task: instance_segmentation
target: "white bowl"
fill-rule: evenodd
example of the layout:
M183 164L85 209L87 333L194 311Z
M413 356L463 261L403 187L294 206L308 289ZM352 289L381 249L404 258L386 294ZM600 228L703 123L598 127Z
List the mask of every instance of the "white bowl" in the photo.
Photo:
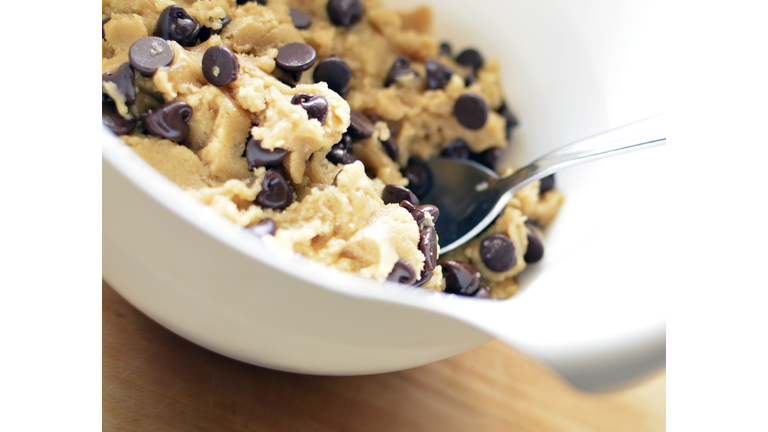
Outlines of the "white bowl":
M669 232L662 214L671 195L656 173L664 171L665 147L601 161L557 174L558 187L568 196L564 207L547 233L546 258L523 273L521 292L507 302L467 298L367 280L329 268L287 251L280 255L194 199L159 174L105 129L103 135L103 277L126 299L156 321L193 342L239 360L276 369L313 374L344 375L379 373L419 366L467 351L499 336L517 348L549 364L579 388L596 389L618 384L665 364L665 263L656 261L657 251L665 246ZM655 3L605 0L578 3L554 0L532 2L480 1L468 8L466 2L433 0L437 35L451 41L455 51L472 46L501 61L505 95L521 122L504 162L518 164L564 144L614 126L663 111L659 73L646 65L658 60L645 39ZM395 7L410 7L409 1L388 1Z

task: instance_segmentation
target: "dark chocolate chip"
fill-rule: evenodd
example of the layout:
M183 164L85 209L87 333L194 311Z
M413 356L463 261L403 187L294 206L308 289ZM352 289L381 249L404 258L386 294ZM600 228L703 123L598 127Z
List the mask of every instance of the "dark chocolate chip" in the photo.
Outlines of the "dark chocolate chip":
M475 296L479 290L480 284L480 276L476 269L469 264L455 261L446 261L441 263L442 273L446 283L446 287L445 292L455 294L467 296Z
M119 135L127 134L133 131L137 124L137 120L128 120L121 116L117 111L113 101L102 101L102 123L116 134Z
M440 44L439 51L439 55L451 56L452 54L452 49L451 45L447 42L443 42Z
M477 130L482 128L486 124L488 117L488 107L484 100L477 94L469 93L458 98L454 107L454 114L459 123L466 128L472 130Z
M293 104L299 105L307 111L308 117L310 119L317 119L322 124L324 124L327 116L328 108L327 100L320 94L309 95L305 93L297 93L292 97L291 102Z
M541 179L540 180L540 188L539 192L541 196L542 195L555 187L555 179L554 174L550 175L545 177Z
M129 60L134 69L146 77L152 76L159 68L168 66L173 62L175 55L173 48L167 41L159 37L154 36L150 36L138 40L130 47L129 54Z
M115 72L102 74L102 82L114 83L116 85L118 92L125 96L127 105L134 105L136 94L135 79L133 71L129 62L125 62Z
M495 234L486 238L481 242L480 249L480 256L483 263L491 270L495 272L502 272L511 269L516 263L515 247L510 238L501 234Z
M366 108L360 111L374 123L379 121L382 120L381 118L375 110L370 108Z
M196 44L200 29L200 25L197 20L190 16L183 7L176 5L171 5L164 9L158 18L153 35L168 40L172 40L177 42L183 46L192 46Z
M535 263L541 260L544 254L544 245L541 237L539 228L532 223L526 222L528 246L524 258L525 262L530 264Z
M482 56L476 49L469 48L461 52L456 58L456 62L459 64L472 67L475 72L481 68L482 68L484 61Z
M293 25L298 29L306 29L310 27L312 23L312 19L311 16L304 12L294 9L290 9L289 13L291 17Z
M415 287L420 287L430 280L433 275L433 271L422 271L421 276L421 278L417 281L413 283L414 288Z
M222 87L226 86L237 79L239 67L239 62L234 52L225 46L221 45L215 45L208 48L203 55L202 64L202 71L207 81L211 84L218 87Z
M432 174L429 168L424 161L416 158L411 158L407 166L401 170L402 175L409 179L409 185L408 187L417 197L422 198L428 193L432 186Z
M475 74L473 73L472 73L465 78L465 86L468 87L476 82L477 82L477 78Z
M449 68L441 63L427 58L426 63L427 87L429 89L443 89L447 83L450 82L454 72Z
M391 137L385 141L381 141L383 147L386 153L393 161L397 162L399 155L399 148L396 142L393 137Z
M395 60L388 73L385 79L384 83L384 87L388 87L393 84L397 82L398 77L410 74L417 74L411 67L411 63L408 57L403 56Z
M519 124L518 120L507 106L506 101L503 101L501 107L496 111L505 118L506 122L506 139L509 141L511 137L511 133L513 128Z
M104 25L111 20L111 17L107 17L106 19L103 19L102 24L102 39L105 39L105 36Z
M330 20L334 25L339 26L348 27L358 22L361 18L364 12L364 6L360 0L329 0L327 6L327 11Z
M346 90L351 78L351 70L347 63L337 57L329 57L318 63L313 73L313 79L315 83L325 81L330 89L340 94L345 88Z
M276 224L273 219L269 218L265 218L258 223L254 225L248 227L248 230L255 235L259 237L266 235L274 235L277 230Z
M398 121L387 120L386 122L390 130L390 135L393 137L397 137L398 134L402 126L402 120Z
M266 5L267 1L268 0L237 0L237 4L239 5L243 5L250 2L255 2L261 5Z
M288 149L277 148L273 150L268 150L261 147L261 140L258 140L251 138L246 145L245 154L249 170L259 167L266 167L270 168L279 166L288 153Z
M143 124L149 134L157 136L179 143L183 142L189 136L189 127L187 123L192 116L193 110L190 105L185 102L179 101L164 104L149 110L143 116Z
M293 201L293 190L278 169L268 169L262 183L262 189L255 198L254 203L264 208L279 209L283 209L289 206Z
M431 271L435 269L438 252L438 245L436 232L434 227L430 226L426 226L420 230L419 250L424 254L425 258L424 267L426 271Z
M457 159L465 159L469 158L470 154L470 150L467 143L464 140L456 138L458 139L453 140L449 145L440 152L441 157Z
M327 154L326 159L335 164L350 164L356 161L357 159L354 154L351 138L346 134L344 134L340 142L332 146L330 152Z
M417 281L417 276L415 271L411 265L405 261L400 258L395 264L390 274L388 275L386 280L402 284L411 285Z
M359 111L351 110L350 113L350 124L347 132L353 141L359 141L368 139L374 134L374 123L369 118Z
M280 47L275 61L278 67L287 72L299 73L309 69L315 63L316 57L316 51L309 45L298 42L293 42Z
M198 37L200 43L207 41L212 35L219 34L232 20L228 14L222 21L222 26L218 29L215 30L209 27L205 26L201 27Z
M475 153L470 153L470 159L479 163L493 170L503 154L503 148L494 147L486 150L479 154Z
M398 204L405 200L415 205L419 205L419 200L410 190L404 187L392 184L390 184L385 186L382 195L382 199L385 204Z

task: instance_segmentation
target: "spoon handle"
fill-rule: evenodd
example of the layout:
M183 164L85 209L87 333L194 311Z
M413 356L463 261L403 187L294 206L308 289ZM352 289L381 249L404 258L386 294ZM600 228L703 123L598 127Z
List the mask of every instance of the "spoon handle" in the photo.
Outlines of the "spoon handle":
M665 144L666 140L666 114L663 113L598 134L564 146L544 155L526 166L517 170L510 176L499 181L496 186L496 190L510 197L525 185L568 167L586 162Z

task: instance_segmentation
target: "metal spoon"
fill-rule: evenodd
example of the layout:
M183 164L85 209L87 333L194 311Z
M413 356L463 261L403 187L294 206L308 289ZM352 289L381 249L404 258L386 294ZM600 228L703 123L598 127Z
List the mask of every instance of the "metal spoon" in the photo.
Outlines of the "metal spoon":
M528 184L567 167L633 151L666 144L665 114L660 114L567 145L544 155L506 178L499 178L498 174L480 164L466 160L443 158L433 159L427 162L433 177L432 187L420 201L437 206L440 212L435 228L439 237L440 253L447 252L458 247L477 235L495 219L515 193Z

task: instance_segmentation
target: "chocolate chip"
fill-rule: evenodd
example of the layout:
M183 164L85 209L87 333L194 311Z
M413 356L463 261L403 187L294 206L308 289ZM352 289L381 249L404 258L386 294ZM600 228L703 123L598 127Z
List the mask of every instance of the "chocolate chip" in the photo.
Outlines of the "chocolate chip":
M128 120L121 116L117 111L113 101L102 101L102 123L116 134L119 135L127 134L133 131L137 124L137 120Z
M420 251L424 254L425 258L424 268L428 271L431 271L435 269L438 251L438 245L436 232L434 227L430 226L426 226L420 230L420 239L418 247Z
M450 82L454 72L449 68L441 63L427 58L426 63L427 87L429 89L443 89L447 83Z
M409 185L408 187L417 197L422 198L428 193L432 186L432 175L430 170L424 161L416 158L411 158L407 166L401 170L402 175L409 179Z
M248 227L248 230L255 235L259 237L266 235L274 235L277 230L276 224L273 219L269 218L265 218L258 223L254 225Z
M455 261L446 261L441 263L442 273L446 283L445 292L459 295L472 296L476 295L480 286L480 276L476 269L469 264Z
M447 42L443 42L440 44L439 51L439 55L451 56L452 54L452 49L451 45Z
M453 140L449 145L440 152L441 157L456 159L465 159L469 158L470 154L470 150L467 143L464 140L456 138L458 139Z
M298 29L306 29L310 27L312 23L312 19L311 16L304 12L294 9L290 9L289 13L291 17L293 25Z
M221 45L215 45L208 48L203 55L202 64L202 71L207 81L211 84L218 87L222 87L226 86L237 79L239 67L239 62L233 51L225 46Z
M390 274L388 275L386 280L402 284L410 285L417 281L416 276L416 272L410 264L400 258L395 264Z
M351 76L351 70L347 63L337 57L329 57L318 63L313 73L313 79L315 83L321 82L326 82L330 89L340 94L343 90L347 89Z
M482 56L476 49L469 48L461 52L456 58L456 62L459 64L472 67L475 72L481 68L482 68L484 61Z
M399 155L399 149L396 142L393 137L391 137L385 141L381 141L383 147L386 153L393 161L397 162Z
M465 86L468 87L477 82L477 78L475 74L473 73L472 73L465 78Z
M332 146L330 152L327 154L326 159L335 164L350 164L356 161L357 159L354 154L351 138L346 134L344 134L340 142Z
M102 82L112 83L116 85L118 92L125 96L127 105L134 105L136 94L135 79L133 71L130 63L126 62L121 65L115 72L102 74Z
M541 179L540 180L540 188L539 192L541 196L542 195L555 187L555 179L554 174L550 175L545 177Z
M367 116L360 112L355 110L350 110L350 124L347 132L353 141L359 141L368 139L374 134L374 125Z
M328 105L327 101L323 96L318 94L310 95L303 93L298 93L292 97L291 102L293 104L299 105L307 111L308 117L310 119L317 119L321 124L325 124L328 110Z
M167 41L161 38L153 36L149 36L138 40L130 47L129 54L129 60L134 69L146 77L150 77L161 67L167 67L173 62L175 55L173 48Z
M398 204L405 200L415 205L419 205L419 200L410 190L404 187L392 184L390 184L385 186L382 195L382 199L385 204Z
M237 0L237 4L239 5L243 5L250 2L255 2L261 5L266 5L267 1L268 0Z
M291 187L280 172L276 169L268 169L262 183L262 189L255 198L254 203L264 208L279 209L283 209L289 206L293 201L293 192Z
M268 150L261 147L262 140L251 138L246 145L245 154L249 170L259 167L267 167L269 168L279 166L288 153L288 149L277 148L273 150Z
M432 218L433 223L438 219L439 215L439 210L436 206L429 204L419 205L415 205L408 200L404 200L400 202L400 206L404 208L410 212L416 222L420 225L426 218L426 214L430 214Z
M477 130L482 128L486 124L488 117L488 107L484 100L477 94L469 93L458 98L454 107L454 114L459 123L466 128L472 130Z
M413 283L414 288L415 287L420 287L430 280L433 275L433 271L422 271L421 276L421 278L417 281Z
M329 0L327 6L327 12L332 23L337 26L348 27L358 22L364 13L364 7L360 0Z
M278 67L287 72L299 73L311 68L316 59L316 51L309 45L298 42L293 42L280 47L275 61Z
M481 153L470 153L470 159L479 163L493 170L503 154L503 149L496 147L485 150Z
M200 43L207 41L212 35L219 34L232 20L228 14L222 21L222 25L220 28L215 30L209 27L205 26L201 27L198 37Z
M177 42L183 46L193 46L197 42L197 38L200 31L200 24L193 18L189 15L183 7L176 5L171 5L164 9L158 18L153 35L168 40L172 40Z
M483 263L491 270L495 272L502 272L511 269L516 263L515 247L510 238L501 234L495 234L486 238L481 242L480 249L480 256Z
M397 82L398 77L410 74L417 74L410 66L411 66L410 58L403 56L395 60L388 73L385 79L384 83L384 87L388 87L393 84Z
M192 116L193 111L190 105L185 102L179 101L164 104L149 110L143 116L143 124L149 134L157 136L179 143L183 142L189 136L189 127L187 123Z
M503 101L501 107L496 111L505 118L506 122L506 138L508 141L511 137L511 130L519 124L518 120L507 106L506 101Z
M539 228L532 223L526 222L528 246L524 258L525 262L530 264L535 263L541 260L544 254L544 245L541 237Z

